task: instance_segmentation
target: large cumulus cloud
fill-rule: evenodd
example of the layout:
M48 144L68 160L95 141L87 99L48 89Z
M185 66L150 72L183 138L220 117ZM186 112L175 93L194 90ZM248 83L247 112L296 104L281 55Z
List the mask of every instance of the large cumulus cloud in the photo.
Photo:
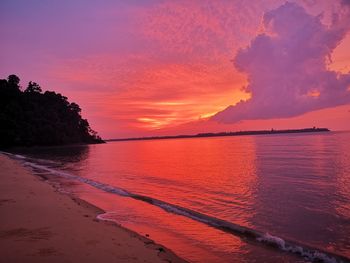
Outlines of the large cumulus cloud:
M229 107L213 116L214 120L228 123L251 119L265 119L297 116L310 111L350 103L350 73L344 74L333 71L327 68L332 52L340 43L350 29L350 8L347 2L343 1L342 8L333 15L331 23L327 26L321 22L322 16L313 16L307 13L304 8L295 3L288 2L274 10L265 13L263 21L266 31L253 39L249 47L239 50L234 60L234 65L238 70L247 74L248 84L244 89L251 94L251 98Z

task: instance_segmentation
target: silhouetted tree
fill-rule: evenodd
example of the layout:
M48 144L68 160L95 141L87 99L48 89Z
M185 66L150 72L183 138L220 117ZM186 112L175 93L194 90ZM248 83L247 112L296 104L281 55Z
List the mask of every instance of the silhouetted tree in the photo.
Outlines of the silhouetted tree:
M9 75L8 78L8 87L12 88L17 89L19 90L20 88L19 84L20 80L18 76L14 75Z
M87 120L81 117L81 110L78 104L69 102L67 98L58 93L46 90L43 94L41 88L36 82L30 82L23 93L20 89L20 79L15 75L10 75L7 80L2 78L0 82L0 147L13 146L50 145L55 145L79 143L99 143L103 142L96 132L91 129Z
M28 84L28 86L24 92L35 93L33 92L41 93L42 91L41 87L35 82L30 81Z

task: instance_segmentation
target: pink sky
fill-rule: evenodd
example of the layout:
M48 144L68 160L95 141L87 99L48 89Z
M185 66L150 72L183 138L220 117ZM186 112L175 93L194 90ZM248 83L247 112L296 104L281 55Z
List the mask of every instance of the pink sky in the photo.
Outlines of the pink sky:
M254 129L293 128L320 126L336 130L350 130L350 76L350 23L348 10L350 6L349 1L289 1L288 5L279 0L255 1L54 1L35 1L5 0L0 2L0 78L5 78L10 74L16 74L21 78L23 87L31 80L38 82L44 90L53 90L61 93L81 106L83 116L89 120L91 126L104 138ZM260 51L253 46L261 35L271 42L273 50L264 45ZM284 49L291 57L280 65L281 58L272 54L284 54ZM251 101L242 110L235 106L227 108L241 101ZM270 14L270 24L264 23L265 13ZM287 93L281 93L281 85L286 87ZM209 118L222 110L220 117ZM311 41L304 39L312 35ZM242 56L243 49L248 55ZM276 79L281 83L277 88ZM297 62L290 60L299 57ZM257 53L261 59L256 61Z

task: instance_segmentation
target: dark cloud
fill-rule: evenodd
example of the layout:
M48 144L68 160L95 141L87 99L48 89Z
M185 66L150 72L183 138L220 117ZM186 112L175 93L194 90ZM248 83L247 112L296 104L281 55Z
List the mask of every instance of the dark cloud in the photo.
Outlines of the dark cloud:
M288 2L276 9L266 13L263 20L266 31L253 39L249 47L239 50L234 60L234 65L238 70L247 74L249 84L244 89L252 95L250 99L229 107L212 117L216 121L229 123L249 119L265 119L297 116L306 112L319 109L350 103L350 73L344 74L332 71L327 68L332 52L340 43L350 29L350 14L348 5L343 4L341 9L333 15L332 24L326 27L321 21L321 16L313 16L307 13L304 8L295 3Z

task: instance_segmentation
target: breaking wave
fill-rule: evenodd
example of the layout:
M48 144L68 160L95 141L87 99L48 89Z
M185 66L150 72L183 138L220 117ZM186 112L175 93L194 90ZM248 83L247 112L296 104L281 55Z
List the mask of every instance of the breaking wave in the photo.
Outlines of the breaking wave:
M81 182L106 192L139 200L158 207L168 212L175 214L184 216L203 223L229 233L250 239L251 240L264 244L282 251L298 255L311 261L318 262L333 263L350 262L348 258L317 248L294 241L289 240L254 229L243 226L211 216L183 207L176 205L151 197L130 192L124 189L86 178L62 171L57 170L41 164L37 164L32 162L33 159L22 156L1 152L21 161L26 165L64 178ZM99 218L102 220L106 220L102 214Z

